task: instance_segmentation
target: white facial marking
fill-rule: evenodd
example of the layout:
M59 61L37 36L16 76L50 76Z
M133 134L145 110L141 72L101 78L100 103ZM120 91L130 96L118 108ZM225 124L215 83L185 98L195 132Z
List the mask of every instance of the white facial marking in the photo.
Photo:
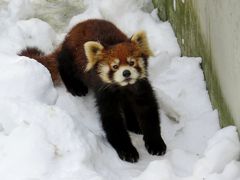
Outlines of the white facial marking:
M114 74L113 78L115 82L116 82L122 86L126 86L128 84L134 84L139 76L139 74L136 69L130 66L121 66ZM126 70L129 70L131 74L128 78L129 78L129 80L125 80L127 79L123 76L123 72Z
M120 61L119 59L114 59L113 63L119 65Z
M131 84L133 84L137 81L133 79L128 82Z
M120 86L126 86L128 83L124 81L118 84L122 85Z
M111 83L111 80L110 80L108 75L110 70L110 69L108 65L109 64L99 64L98 71L100 77L103 81L107 83Z
M136 60L130 57L129 58L128 56L127 61L129 64L129 65L134 66L136 62ZM133 63L133 65L130 64Z
M141 78L145 78L146 76L146 69L143 58L139 58L138 61L138 65L141 69L142 71L140 79Z
M111 62L111 67L115 72L119 67L120 60L118 59L114 59L112 63Z

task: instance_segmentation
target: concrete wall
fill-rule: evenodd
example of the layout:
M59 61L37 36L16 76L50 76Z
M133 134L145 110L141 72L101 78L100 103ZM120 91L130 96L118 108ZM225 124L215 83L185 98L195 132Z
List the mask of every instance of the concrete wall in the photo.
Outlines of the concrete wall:
M194 5L199 16L200 24L204 37L207 38L210 43L211 48L213 65L220 83L220 87L222 91L223 96L238 127L240 128L240 0L195 0Z
M240 131L240 1L238 0L153 0L154 4L159 10L159 15L161 19L170 21L176 33L183 55L194 56L200 56L204 59L202 65L207 82L207 86L212 103L215 108L218 108L222 126L226 126L235 123Z

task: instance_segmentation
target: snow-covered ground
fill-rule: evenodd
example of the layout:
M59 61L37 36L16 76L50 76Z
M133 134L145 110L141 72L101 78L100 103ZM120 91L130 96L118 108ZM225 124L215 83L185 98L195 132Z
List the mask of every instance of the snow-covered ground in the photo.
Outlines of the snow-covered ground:
M211 106L205 84L203 74L200 68L201 58L180 57L180 50L170 24L159 20L157 14L149 0L77 0L71 1L51 0L1 0L0 21L0 180L155 180L240 180L240 145L236 129L232 126L220 130L218 119L218 113ZM138 163L132 164L120 160L117 154L107 141L101 127L93 96L91 93L85 97L72 97L63 86L54 87L47 69L35 61L25 57L19 57L15 54L27 46L36 46L47 53L52 51L63 39L65 34L74 24L89 18L102 18L113 22L130 37L135 31L146 30L151 47L156 56L149 59L150 66L149 68L150 78L161 106L162 134L168 146L167 154L161 157L149 155L145 149L141 135L131 134L132 139L140 154L140 159Z

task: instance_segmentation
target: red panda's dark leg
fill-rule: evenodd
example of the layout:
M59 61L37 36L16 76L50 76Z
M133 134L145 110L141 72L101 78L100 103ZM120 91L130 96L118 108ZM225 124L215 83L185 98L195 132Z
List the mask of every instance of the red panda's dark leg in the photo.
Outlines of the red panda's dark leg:
M81 78L77 72L76 67L74 67L74 61L72 55L70 51L63 47L58 57L58 66L61 77L68 91L73 95L81 96L85 96L88 92L88 87L82 82Z
M119 101L118 96L114 93L110 91L105 90L101 92L96 92L96 94L97 104L101 119L103 128L106 134L106 136L109 142L114 148L117 152L120 158L123 160L131 162L135 162L139 159L139 155L137 151L133 145L132 144L128 133L125 127L123 118L122 117L119 105Z
M149 153L155 155L161 155L165 154L166 150L166 145L161 136L160 125L158 106L153 90L150 84L147 80L142 80L136 84L137 88L137 90L135 90L135 107L139 122L141 128L143 132L143 138L145 142L145 145Z
M128 97L123 98L123 102L122 100L121 106L123 110L126 126L128 130L137 134L142 134L142 130L140 128L137 118L136 114L132 106L131 100L130 102L128 99Z

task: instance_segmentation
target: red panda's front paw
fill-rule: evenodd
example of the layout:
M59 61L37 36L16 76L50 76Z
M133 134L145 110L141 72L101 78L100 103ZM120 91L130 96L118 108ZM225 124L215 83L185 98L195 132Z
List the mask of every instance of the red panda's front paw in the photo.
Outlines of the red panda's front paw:
M145 142L145 146L149 153L149 154L156 155L161 156L159 155L164 155L166 153L166 149L167 149L166 145L162 138L161 138L157 141L152 141L150 140Z
M137 162L139 158L139 155L135 147L134 146L130 146L130 147L119 150L117 150L117 152L120 158L121 159L125 161L127 161L133 163Z

